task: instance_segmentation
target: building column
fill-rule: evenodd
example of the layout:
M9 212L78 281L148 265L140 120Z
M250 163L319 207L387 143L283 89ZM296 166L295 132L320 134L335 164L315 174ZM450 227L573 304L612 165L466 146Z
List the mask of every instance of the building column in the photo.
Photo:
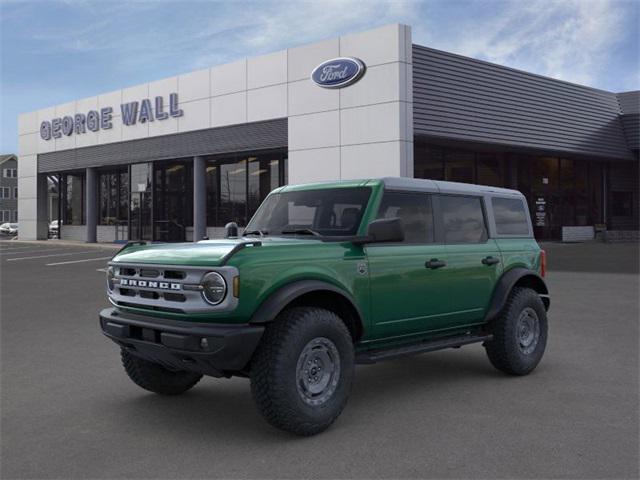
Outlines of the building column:
M48 180L46 174L37 174L36 186L37 192L36 210L37 212L36 216L37 220L37 239L48 239L49 220L47 208L48 194ZM20 219L20 210L18 213Z
M96 243L97 241L97 177L95 168L87 168L85 176L85 201L86 223L86 243Z
M206 236L207 224L207 200L206 187L206 162L204 158L200 156L195 156L193 163L193 241L196 242L202 239Z

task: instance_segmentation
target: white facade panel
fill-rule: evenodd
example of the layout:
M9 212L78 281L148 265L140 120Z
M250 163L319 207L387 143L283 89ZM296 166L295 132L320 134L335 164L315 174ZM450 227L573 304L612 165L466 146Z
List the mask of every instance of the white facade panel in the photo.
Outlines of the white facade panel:
M30 112L28 113L20 114L18 118L18 134L20 135L37 132L39 131L38 115L37 112Z
M26 199L31 198L35 199L37 196L37 185L35 177L27 177L19 176L17 183L18 191L20 196Z
M38 150L38 143L39 133L27 133L29 134L20 135L18 145L18 153L20 156L27 155L32 155L37 154Z
M301 115L311 113L333 110L338 110L340 107L340 91L336 89L330 89L320 88L308 78L307 79L294 82L288 85L288 100L289 116Z
M98 132L94 132L87 129L86 133L76 136L76 148L80 148L89 146L93 146L98 144Z
M148 90L148 97L150 99L153 106L155 108L154 100L156 96L162 96L166 102L170 94L178 92L178 77L174 76L160 80L149 83ZM143 96L136 99L139 101L144 98L148 98L145 96Z
M340 104L341 108L347 108L359 106L397 101L401 100L400 95L405 89L401 87L401 81L404 81L404 75L405 69L402 63L395 62L387 64L369 67L365 74L365 78L351 86L340 90Z
M208 98L211 96L211 90L210 69L205 69L178 76L178 87L177 91L179 95L180 102L188 102Z
M74 135L67 136L63 134L60 138L55 138L55 150L58 151L67 150L76 148L76 136ZM54 142L53 138L50 142Z
M335 180L341 178L340 151L340 147L333 147L331 148L323 148L308 150L302 150L289 152L289 183L294 184L307 183L326 180Z
M348 145L401 140L400 123L400 102L393 102L388 103L341 110L341 137L342 145Z
M47 141L38 136L38 153L44 153L48 152L55 151L55 140L51 139ZM55 107L50 107L37 111L38 125L40 125L44 120L51 121L55 116Z
M108 129L101 129L97 132L98 134L98 143L101 144L117 142L122 141L122 125L120 121L113 121L112 124L112 128ZM126 128L131 128L127 126Z
M287 51L283 50L269 54L247 59L247 89L254 89L279 84L287 83Z
M122 101L122 90L117 90L107 93L98 95L98 109L106 107L114 107L114 114L120 115L119 106Z
M37 204L38 200L35 196L33 197L23 197L19 190L20 196L18 200L19 222L26 221L35 221L37 218ZM30 189L31 193L36 190L36 182L35 177L31 177L34 188ZM23 184L29 180L25 179L24 178Z
M210 88L212 97L246 90L247 86L247 60L243 59L235 62L211 68L210 74L211 86Z
M19 155L18 164L18 172L19 178L24 177L35 177L37 174L37 155Z
M340 145L340 113L337 109L333 111L290 117L288 121L288 130L290 138L289 143L289 151L327 147L336 147Z
M181 132L210 128L210 103L209 99L201 99L179 105L183 110L183 115L177 118L178 131ZM170 119L163 121L164 122L170 120Z
M234 94L230 94L211 98L211 126L215 127L238 124L247 122L247 93L243 91Z
M98 96L90 97L76 101L76 112L86 114L91 110L98 110ZM119 105L119 100L118 103Z
M247 98L247 117L249 122L255 122L270 119L287 117L287 84L282 84L248 91Z
M340 56L340 40L337 38L292 48L288 49L288 81L293 82L304 79L309 79L311 73L316 66L329 59Z
M371 30L345 35L340 38L340 55L359 58L367 65L371 66L388 63L397 62L406 62L406 48L405 44L406 40L405 33L402 25L393 24Z
M402 176L402 172L401 163L396 161L388 161L391 159L401 158L403 155L404 142L393 141L395 142L361 144L363 145L351 145L341 147L341 178L346 179L357 179L365 177Z
M121 140L124 141L145 138L149 136L149 124L154 122L140 122L136 121L134 125L121 126L121 122L117 121L113 122L113 126L111 130L115 130L117 128L121 130ZM100 130L100 138L102 138L103 130Z
M114 108L114 115L119 115L119 107L120 103L126 103L134 101L139 101L149 97L149 84L143 84L126 88L122 90L122 96L121 101L116 102L106 105L101 105L101 107L105 106Z
M178 133L179 117L168 117L167 119L161 120L156 120L148 123L148 136L150 137L173 134ZM183 105L180 105L180 108L183 108Z

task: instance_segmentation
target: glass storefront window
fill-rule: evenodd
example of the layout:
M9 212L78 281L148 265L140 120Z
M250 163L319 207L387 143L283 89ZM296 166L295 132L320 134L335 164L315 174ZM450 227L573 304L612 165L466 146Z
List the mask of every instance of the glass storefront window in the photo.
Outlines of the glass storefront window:
M66 174L62 176L63 188L63 225L85 225L84 205L85 201L84 195L85 179L83 174Z
M417 178L422 178L436 180L444 180L444 163L443 152L441 148L434 147L418 142L416 142L414 154L414 176Z
M99 216L98 221L100 225L116 225L128 222L128 174L126 170L111 172L103 172L99 174L98 180Z
M233 221L242 226L246 225L261 203L272 190L286 183L286 152L282 150L252 153L210 158L206 168L207 180L207 225L214 227L222 227L227 223Z
M495 154L479 153L477 156L477 184L484 185L502 187L505 185L505 174L504 161L500 154Z
M193 225L193 195L192 191L193 179L192 160L159 162L154 165L155 176L154 191L154 209L153 213L154 227L154 240L161 241L186 241L186 228Z
M437 179L511 188L514 182L527 199L535 232L536 238L560 238L562 226L575 226L598 225L606 223L604 203L605 163L593 160L539 156L518 152L478 152L433 145L423 139L415 141L414 152L415 177ZM620 182L625 178L638 178L628 168L616 165L615 186L611 186L612 191L631 188ZM639 221L633 216L615 216L611 208L607 208L610 223L636 225ZM628 205L628 196L618 195L616 199L622 205ZM629 214L627 207L620 207L617 213ZM611 197L606 205L615 203Z
M456 151L445 152L445 179L449 181L467 183L475 183L475 154L470 152Z

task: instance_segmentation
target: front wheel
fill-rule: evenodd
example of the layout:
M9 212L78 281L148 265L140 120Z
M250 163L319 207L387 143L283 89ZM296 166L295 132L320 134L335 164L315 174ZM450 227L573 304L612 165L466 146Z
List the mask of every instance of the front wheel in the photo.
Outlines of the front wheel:
M544 353L546 347L548 326L545 307L538 294L532 289L515 287L512 292L502 312L491 324L492 340L486 343L486 351L490 361L495 368L509 374L516 375L525 375L531 372L539 363Z
M354 352L352 339L348 330L340 318L331 311L313 307L299 307L286 310L267 328L251 363L251 389L258 408L269 423L280 429L304 436L320 433L333 423L345 407L351 386L354 369Z

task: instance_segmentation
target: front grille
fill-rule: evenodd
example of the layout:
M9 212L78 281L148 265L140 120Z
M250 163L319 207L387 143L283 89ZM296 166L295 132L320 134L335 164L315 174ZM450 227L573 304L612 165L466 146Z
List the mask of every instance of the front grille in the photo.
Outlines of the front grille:
M116 305L168 312L193 313L203 313L222 310L229 310L237 306L237 300L229 289L225 298L220 305L213 307L205 301L200 290L194 287L199 285L205 273L215 270L224 277L230 290L233 283L233 277L238 274L236 268L228 266L214 268L149 265L119 264L116 261L113 265L115 270L114 289L108 293L110 298Z

